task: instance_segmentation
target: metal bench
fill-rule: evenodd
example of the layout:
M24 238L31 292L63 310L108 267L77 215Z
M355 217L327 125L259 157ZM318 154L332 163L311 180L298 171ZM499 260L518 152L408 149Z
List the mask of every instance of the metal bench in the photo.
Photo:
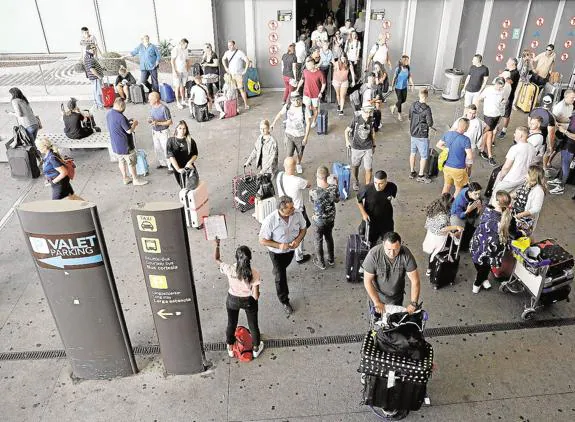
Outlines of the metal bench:
M109 132L96 132L88 137L81 139L71 139L62 133L46 133L41 135L48 137L51 140L53 144L59 148L76 149L88 149L107 148L111 162L117 161L116 154L113 153L110 138Z

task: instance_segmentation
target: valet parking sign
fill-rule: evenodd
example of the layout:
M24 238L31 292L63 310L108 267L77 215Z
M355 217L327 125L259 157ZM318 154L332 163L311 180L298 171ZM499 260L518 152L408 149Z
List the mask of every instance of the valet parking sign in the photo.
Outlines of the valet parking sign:
M97 237L95 231L88 232L65 234L54 234L52 235L27 233L27 237L33 252L33 255L39 267L47 269L66 270L78 270L96 267L103 265L103 259Z

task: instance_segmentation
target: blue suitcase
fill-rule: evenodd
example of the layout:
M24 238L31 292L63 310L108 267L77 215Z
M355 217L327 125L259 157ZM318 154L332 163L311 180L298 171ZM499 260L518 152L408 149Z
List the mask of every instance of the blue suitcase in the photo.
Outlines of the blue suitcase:
M138 176L147 176L149 173L149 165L147 159L147 155L144 149L137 149L136 154L137 155L136 172Z
M320 110L318 113L316 125L317 134L319 135L323 135L327 134L328 122L328 114L327 110Z
M175 94L173 88L169 85L170 84L162 83L159 88L160 88L160 92L161 100L167 103L170 103L175 101Z
M332 167L332 173L337 176L338 184L339 195L341 200L345 200L349 197L350 191L350 183L351 177L350 166L339 162L335 162Z
M248 97L252 97L257 96L261 94L261 88L259 80L259 77L257 69L253 67L249 67L246 72L244 76L244 84L246 92Z

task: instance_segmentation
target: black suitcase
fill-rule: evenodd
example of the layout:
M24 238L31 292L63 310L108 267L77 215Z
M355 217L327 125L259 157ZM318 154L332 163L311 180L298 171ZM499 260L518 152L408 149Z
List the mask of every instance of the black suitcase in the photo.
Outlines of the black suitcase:
M132 103L137 104L146 103L145 99L146 99L145 95L144 86L140 84L129 85L129 91L130 99Z
M556 240L550 239L546 239L535 244L535 246L539 247L541 251L539 255L539 260L549 259L552 261L546 274L546 278L557 278L563 276L568 272L572 272L574 265L574 260L573 255L557 244Z
M428 161L427 159L426 163L424 173L428 178L433 178L438 176L439 174L438 162L439 154L435 148L430 148Z
M194 104L193 107L193 111L194 117L199 123L208 121L210 118L207 104L203 105L198 105Z
M363 404L384 409L405 410L420 410L426 396L426 388L427 382L431 375L433 363L433 347L428 342L426 356L421 360L415 360L382 351L378 349L371 331L366 334L362 347L362 356L358 372L365 374L365 382L363 394ZM391 375L395 378L390 379Z
M430 265L431 267L430 282L435 289L454 284L454 283L458 270L460 258L459 254L461 242L456 246L451 235L449 235L444 250L438 252Z
M502 166L495 167L492 172L486 188L485 189L485 198L490 198L492 195L495 182L503 166L501 165Z
M6 153L10 169L11 175L14 178L38 178L40 175L40 171L37 159L39 155L36 146L23 145L17 144L15 139L11 139L6 145L7 150Z
M255 207L255 201L259 186L256 176L249 174L243 174L233 178L232 182L233 206L241 212L245 212Z
M327 134L328 124L328 114L327 110L321 110L318 112L316 129L318 135L323 135Z
M369 224L366 224L366 230L365 237L359 234L351 234L348 239L346 251L346 280L351 283L361 282L363 279L363 273L361 270L361 266L370 248L369 241Z

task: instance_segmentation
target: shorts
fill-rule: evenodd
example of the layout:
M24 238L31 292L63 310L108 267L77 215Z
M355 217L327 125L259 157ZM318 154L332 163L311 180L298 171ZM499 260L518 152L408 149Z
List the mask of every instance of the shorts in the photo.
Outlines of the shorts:
M129 153L124 155L122 154L116 154L119 164L123 164L121 163L124 162L129 166L135 166L137 162L137 156L135 148L134 150L129 151Z
M505 118L509 118L511 114L512 110L513 102L511 97L510 97L507 102L505 108L505 110L503 116Z
M285 140L286 152L287 150L286 156L289 157L293 156L294 150L297 154L299 156L303 155L305 147L302 143L304 136L298 137L300 136L295 136L285 133Z
M70 178L66 177L59 182L55 184L53 183L51 184L52 188L52 199L55 200L65 199L70 195L74 194L73 188L70 183Z
M443 170L444 176L444 182L449 185L453 185L457 188L461 188L465 186L469 183L469 178L466 169L458 169L445 166Z
M363 165L365 170L371 170L373 166L373 149L363 150L352 149L351 150L351 166L355 167L359 167L363 160Z
M333 80L332 83L333 87L336 89L344 88L348 88L349 86L349 81L346 81L348 80L342 82L342 81Z
M243 74L231 74L231 75L235 82L238 90L243 91L244 89L244 83L243 78L244 80Z
M484 117L484 121L486 124L488 128L488 131L492 131L495 130L500 119L500 116L495 117L485 116Z
M464 106L466 107L471 104L473 104L480 93L478 92L466 92L464 98Z
M419 153L421 159L428 159L429 153L429 139L425 138L421 138L411 137L411 144L410 151L412 154Z
M188 76L187 72L178 72L175 74L173 74L173 81L174 87L184 87L187 81Z
M303 98L303 104L308 108L312 107L315 108L319 108L319 99L317 98L311 98L304 95Z

